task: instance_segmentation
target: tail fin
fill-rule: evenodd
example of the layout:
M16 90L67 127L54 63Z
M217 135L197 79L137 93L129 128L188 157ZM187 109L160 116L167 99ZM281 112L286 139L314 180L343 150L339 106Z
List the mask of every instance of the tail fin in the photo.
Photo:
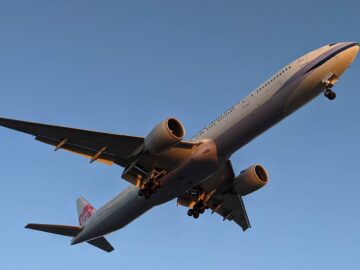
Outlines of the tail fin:
M86 201L83 197L79 197L76 202L79 221L80 226L55 225L49 224L37 224L31 223L26 225L25 228L46 232L56 234L67 236L74 237L71 243L76 244L85 241L90 244L94 246L107 252L113 251L114 249L108 241L102 236L98 237L98 238L87 241L88 240L80 240L76 237L83 229L83 227L86 222L96 210L93 206Z
M93 206L82 197L79 197L76 202L78 215L79 225L82 226L86 223L86 222L96 210L95 209Z

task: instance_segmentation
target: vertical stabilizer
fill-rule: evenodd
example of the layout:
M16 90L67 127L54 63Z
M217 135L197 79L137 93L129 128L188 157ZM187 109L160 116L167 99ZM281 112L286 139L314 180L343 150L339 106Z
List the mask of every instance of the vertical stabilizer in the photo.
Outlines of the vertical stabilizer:
M78 218L80 226L83 226L86 222L91 216L95 211L95 208L88 202L82 197L79 197L76 202L78 215Z

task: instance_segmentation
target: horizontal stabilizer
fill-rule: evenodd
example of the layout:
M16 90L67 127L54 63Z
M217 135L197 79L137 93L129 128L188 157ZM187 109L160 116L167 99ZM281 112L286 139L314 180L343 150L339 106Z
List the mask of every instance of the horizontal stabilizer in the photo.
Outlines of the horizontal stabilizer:
M25 228L30 229L46 232L55 234L67 236L74 237L82 230L82 227L78 226L57 225L47 224L34 224L30 223L25 226Z
M101 238L97 238L86 242L88 243L107 252L110 252L114 250L114 249L111 245L105 238L106 237L99 237Z

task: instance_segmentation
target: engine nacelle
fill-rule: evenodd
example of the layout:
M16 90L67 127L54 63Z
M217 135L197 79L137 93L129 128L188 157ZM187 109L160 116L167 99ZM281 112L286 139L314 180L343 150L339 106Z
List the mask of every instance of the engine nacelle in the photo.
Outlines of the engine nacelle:
M157 154L161 152L165 151L173 147L183 139L185 134L185 130L181 122L174 118L169 118L164 121L160 122L157 126L155 126L152 130L146 137L144 141L144 147L146 151L152 154Z
M240 173L240 175L235 178L234 179L233 183L233 187L236 193L241 196L244 196L253 192L259 189L265 185L268 181L269 180L269 176L265 168L259 164L255 164Z

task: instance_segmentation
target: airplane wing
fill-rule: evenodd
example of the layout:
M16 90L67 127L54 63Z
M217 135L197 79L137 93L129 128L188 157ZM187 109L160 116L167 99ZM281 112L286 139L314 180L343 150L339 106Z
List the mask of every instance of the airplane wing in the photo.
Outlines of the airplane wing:
M211 210L215 212L222 216L224 221L227 220L232 220L238 224L242 229L244 231L251 227L246 211L242 198L239 195L227 193L225 194L214 194L212 198L210 199L209 204Z
M216 213L222 216L223 220L235 221L244 231L251 227L242 198L233 191L232 187L232 183L235 175L230 161L227 161L220 169L195 188L195 189L206 194L210 194L210 198L208 200L208 207L211 209L212 213ZM194 198L187 193L186 193L179 197L178 203L181 205L188 206L192 205Z
M114 134L85 130L59 126L17 120L4 118L0 118L0 126L1 126L36 136L35 139L41 142L55 146L55 150L64 149L83 156L89 158L90 162L97 161L110 165L114 163L123 167L128 166L131 162L128 157L143 144L145 138L141 137ZM144 171L149 170L154 164L159 168L166 170L172 169L177 163L177 161L172 161L165 152L163 155L154 156L148 155L139 160L137 166L141 167ZM194 144L189 142L181 142L175 146L173 151L179 150L186 155L190 152Z

